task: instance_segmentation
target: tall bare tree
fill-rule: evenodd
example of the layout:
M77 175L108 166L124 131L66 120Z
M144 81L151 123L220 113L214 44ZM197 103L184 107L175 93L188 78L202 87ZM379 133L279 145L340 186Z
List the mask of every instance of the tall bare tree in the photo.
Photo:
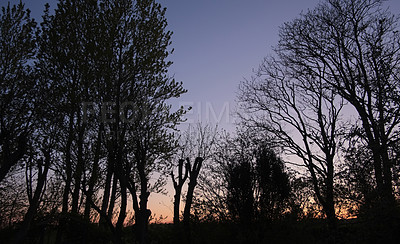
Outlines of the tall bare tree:
M240 98L242 109L247 112L241 116L243 122L246 126L260 128L272 134L273 143L282 147L288 154L297 156L301 161L301 165L308 171L313 183L315 194L333 228L335 221L335 202L334 191L335 159L337 155L337 144L341 131L339 125L340 113L344 104L342 99L326 86L322 79L325 71L323 67L320 67L318 76L305 70L298 70L294 67L286 63L280 49L276 49L277 57L266 58L255 77L242 83L240 87Z
M309 74L321 82L328 89L337 94L347 101L356 112L358 116L358 121L352 132L360 141L365 143L372 154L375 178L380 200L391 206L394 202L392 182L392 172L393 160L389 153L398 139L399 135L400 114L399 107L399 79L398 75L400 55L400 38L398 30L398 18L382 8L382 0L329 0L322 3L317 7L303 14L293 21L286 23L280 30L280 40L277 50L285 67L291 67L292 71L301 74Z

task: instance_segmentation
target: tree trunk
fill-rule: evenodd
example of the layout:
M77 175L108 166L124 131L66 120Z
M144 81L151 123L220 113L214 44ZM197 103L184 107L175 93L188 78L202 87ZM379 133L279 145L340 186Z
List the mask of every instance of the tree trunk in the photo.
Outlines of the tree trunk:
M185 160L181 159L178 162L178 182L176 182L173 172L172 170L171 175L175 191L174 200L174 216L173 221L174 225L178 225L180 221L179 215L180 215L179 211L180 207L180 203L181 195L182 188L188 176L188 172L190 165L186 163L185 172L184 174L183 171L183 167L184 161Z
M69 207L69 194L71 186L72 178L72 171L71 154L71 150L73 139L73 117L74 113L72 111L70 115L69 128L68 137L66 146L65 151L65 169L66 177L62 201L62 211L56 236L56 243L61 243L62 235L62 233L67 222L67 215Z
M327 168L326 189L326 200L325 198L326 203L325 210L327 216L329 229L331 230L335 230L336 228L336 216L335 212L334 191L334 154L332 154L326 156L327 160Z
M120 210L118 218L115 229L117 230L115 232L116 240L119 242L115 244L120 244L124 243L123 238L123 224L125 220L126 216L127 202L127 196L126 187L122 180L121 182L120 180L121 196L121 203Z
M103 213L107 214L107 212L109 201L110 196L112 179L113 175L113 165L112 159L111 161L109 156L108 161L107 171L104 189L103 197L102 201L101 210ZM106 224L107 221L104 219L104 215L102 216L100 216L99 224Z
M189 170L189 181L187 194L186 199L183 218L184 227L186 235L186 242L189 243L191 242L190 218L190 212L193 199L194 190L197 184L197 178L199 174L202 165L203 159L204 158L198 157L195 160L194 164L192 169L190 169L190 165L188 157L187 159Z
M185 206L184 208L183 221L185 225L189 224L190 220L190 211L193 199L194 190L197 183L198 182L194 181L191 180L188 186L188 190L187 193Z
M74 177L75 183L74 190L72 196L72 203L71 212L75 214L78 214L79 210L79 202L81 185L82 175L84 169L83 148L84 133L85 129L83 124L81 126L79 130L77 145L78 149L77 158L77 163L75 172ZM78 113L78 124L80 124L81 116L80 118L80 113Z
M94 159L93 164L91 177L90 177L88 185L88 190L86 196L86 198L90 198L91 199L94 193L94 187L98 177L98 172L100 155L101 147L101 128L100 128L98 133L97 138L96 148L94 154ZM90 221L90 219L91 201L87 200L86 201L85 205L84 216L85 220Z
M40 198L42 194L45 183L46 183L47 175L50 165L51 160L50 157L50 153L51 152L48 151L44 152L45 159L45 163L42 170L42 166L39 162L39 167L38 180L34 195L30 202L30 205L24 219L23 223L14 240L13 243L18 244L23 242L27 235L30 228L32 222L36 214L40 202Z
M107 213L110 218L112 218L114 210L115 201L116 199L117 189L118 179L115 173L113 179L111 195Z
M365 131L367 137L368 145L372 152L375 177L375 179L377 186L378 194L380 197L379 201L386 199L390 199L392 194L391 185L391 181L387 184L384 179L384 170L387 174L388 169L383 168L387 163L382 161L385 160L382 153L380 143L379 129L372 123L371 124L367 112L363 106L353 101L349 101L352 102L361 118L363 127ZM387 154L387 152L382 152Z
M136 227L137 235L139 243L144 244L148 243L148 222L149 218L151 215L151 211L147 208L148 198L150 194L151 193L147 191L147 186L148 182L147 178L145 174L145 164L144 160L142 160L138 162L138 166L137 167L140 179L141 188L141 192L139 206L139 211L137 214L136 222L137 220Z
M179 211L180 207L181 189L182 188L175 188L174 203L174 216L173 221L174 225L178 225L180 221L179 215L180 215Z
M190 221L190 211L193 199L194 190L197 184L197 178L199 174L202 165L203 159L204 158L198 157L197 157L194 164L192 169L190 169L189 169L189 180L188 189L187 193L183 219L185 225L188 225ZM189 167L190 168L190 164L188 162ZM189 159L186 160L189 162Z
M124 162L122 158L122 145L115 149L117 153L116 157L115 170L115 176L119 179L120 189L121 199L119 215L117 221L115 229L116 230L115 232L116 240L118 240L118 244L120 244L124 243L123 232L123 225L126 217L127 201L127 187L126 178L127 178L129 174L124 170Z
M395 204L395 200L393 192L392 175L392 164L389 158L388 153L388 152L386 145L382 151L382 162L384 184L383 188L384 202L389 208L393 207Z

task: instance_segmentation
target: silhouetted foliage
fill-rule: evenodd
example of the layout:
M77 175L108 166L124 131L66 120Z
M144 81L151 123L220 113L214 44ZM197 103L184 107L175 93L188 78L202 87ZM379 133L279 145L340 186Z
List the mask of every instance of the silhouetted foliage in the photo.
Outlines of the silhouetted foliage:
M291 185L289 180L289 176L285 170L283 162L276 155L271 149L259 144L252 154L248 155L244 155L240 157L241 161L233 161L227 165L227 179L228 185L227 206L234 219L238 219L243 225L248 225L256 221L267 223L280 218L284 216L284 212L291 212L288 202L291 195Z
M352 148L348 153L346 157L345 166L347 166L347 174L344 176L347 181L347 188L353 199L359 203L361 208L370 208L374 203L377 199L378 191L377 193L376 184L373 175L373 167L372 156L369 150L365 148Z
M227 166L227 178L228 186L227 205L231 215L234 220L236 219L244 226L248 226L254 221L255 215L254 182L254 177L251 166L249 161L239 161L236 163L232 163Z
M25 155L27 150L29 137L33 132L31 127L32 123L33 104L34 78L32 70L32 62L35 56L36 48L35 36L36 26L36 22L30 18L30 11L24 8L24 4L21 3L11 6L9 2L6 7L2 7L0 18L0 89L0 183L4 179L7 174L18 162Z
M259 217L261 221L278 219L284 215L284 212L289 210L288 208L287 201L291 194L291 186L288 175L284 168L284 162L270 149L264 147L260 147L257 152L255 169L259 195Z
M227 135L223 135L219 138L212 164L205 168L203 174L200 178L198 198L195 201L195 210L202 221L212 221L213 219L222 222L233 221L244 226L249 226L256 222L263 222L276 220L281 218L284 214L292 211L291 207L296 203L290 205L292 194L291 189L291 185L288 172L285 169L283 162L276 155L266 141L259 138L260 134L254 134L249 131L243 132L238 132L238 137L231 137Z
M167 71L172 62L168 61L171 32L166 30L165 10L155 1L79 1L61 0L51 15L47 5L40 30L35 37L35 22L29 18L29 11L24 10L23 5L3 8L1 26L2 79L1 84L1 181L11 168L26 155L25 166L28 201L29 205L19 232L16 236L16 242L22 242L26 236L36 212L43 201L49 175L61 181L58 191L62 190L62 200L54 203L52 211L62 210L57 220L56 242L72 241L84 243L88 241L91 221L99 220L101 228L111 233L111 240L116 243L124 243L123 227L127 217L128 192L132 196L137 240L143 243L147 243L147 227L150 211L146 206L151 191L160 191L165 181L149 182L149 177L160 168L164 158L168 157L177 145L172 131L181 120L183 108L173 111L167 101L185 92L181 83L167 77ZM28 145L31 134L32 142Z

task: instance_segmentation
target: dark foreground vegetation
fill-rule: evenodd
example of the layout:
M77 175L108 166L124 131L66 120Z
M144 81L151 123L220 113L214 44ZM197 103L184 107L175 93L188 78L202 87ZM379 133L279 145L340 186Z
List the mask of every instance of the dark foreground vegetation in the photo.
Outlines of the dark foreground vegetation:
M289 219L267 224L263 223L246 226L242 226L231 223L194 223L191 234L191 243L195 244L238 243L332 243L398 243L400 236L399 230L400 226L400 218L398 212L396 218L386 218L380 215L379 219L370 217L361 217L357 219L339 220L337 228L333 233L328 227L325 220L321 219L305 219L300 221L296 221ZM70 229L71 235L64 243L88 243L99 244L112 243L110 233L94 224L87 227L87 236L83 235L82 226L76 226ZM177 231L173 224L149 224L149 243L188 243ZM56 226L47 226L44 230L42 226L38 225L33 227L27 237L27 243L38 243L43 244L54 243L57 229ZM131 243L135 243L135 232L133 226L128 226L123 229L124 238L127 244ZM0 237L3 243L8 243L17 230L11 230L6 228L1 230Z
M171 34L167 29L166 10L154 0L97 0L60 0L53 13L47 5L39 26L22 3L15 6L7 5L0 12L0 243L7 243L270 243L393 243L399 239L400 219L400 47L399 18L383 8L381 0L327 0L281 27L274 55L266 57L253 77L242 82L239 87L237 116L238 128L232 136L208 125L191 126L181 133L177 128L188 108L171 106L171 101L186 92L181 83L168 76ZM150 224L154 214L148 207L149 196L154 193L165 193L167 181L173 183L174 207L173 224ZM180 209L182 199L185 207Z
M379 222L356 219L338 221L338 229L333 233L328 227L325 220L321 219L312 219L299 221L297 222L289 220L268 224L257 224L249 226L241 226L230 223L202 223L194 224L192 234L191 243L254 243L398 243L400 236L398 231L400 218L396 220ZM172 225L164 225L151 225L149 230L152 235L154 243L187 243L176 236Z

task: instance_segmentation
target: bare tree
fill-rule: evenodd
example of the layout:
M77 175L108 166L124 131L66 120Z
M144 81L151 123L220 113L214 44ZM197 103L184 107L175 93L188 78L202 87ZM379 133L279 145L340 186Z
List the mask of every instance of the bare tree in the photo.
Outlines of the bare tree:
M204 162L209 160L211 158L211 154L215 146L217 135L217 125L214 129L211 125L203 125L199 123L194 126L190 125L184 133L180 137L180 146L175 156L178 157L178 184L175 180L173 172L171 170L171 174L175 190L174 213L174 223L179 223L179 212L180 196L183 184L187 177L189 178L188 186L186 194L186 198L183 215L183 221L185 229L186 241L190 241L190 228L191 210L196 187L198 183L198 179ZM183 174L183 165L186 160L185 171ZM192 160L194 157L194 163Z
M283 53L277 48L277 58L266 58L260 67L256 76L242 83L240 87L240 98L242 109L247 113L239 115L246 126L260 128L272 134L272 143L281 146L288 154L297 156L301 161L301 166L306 168L312 180L316 196L324 211L332 227L334 227L335 219L334 176L335 172L334 168L339 134L342 133L338 126L340 112L344 104L341 98L339 97L324 84L322 78L325 72L324 67L320 67L318 76L305 70L300 71L287 64L282 58Z
M184 164L186 160L182 159L178 159L178 171L177 180L176 182L175 177L173 171L171 171L171 177L172 179L175 192L174 199L174 216L173 221L175 225L179 224L180 219L179 216L180 201L181 197L182 188L188 176L188 171L190 166L189 163ZM187 160L189 160L188 157Z
M184 211L183 222L184 220L185 225L189 225L190 221L190 212L193 199L194 190L197 184L197 180L204 161L210 159L212 151L215 145L217 134L217 125L213 129L210 124L203 126L200 122L194 127L189 127L186 132L185 139L185 145L184 145L187 155L186 159L189 175L189 180ZM196 158L192 164L190 158Z
M196 157L193 164L191 164L189 158L187 158L187 162L189 170L189 177L188 190L187 190L185 206L183 216L183 221L185 225L189 225L190 221L190 213L192 205L194 191L197 184L197 181L204 159L205 158L197 156L199 157Z
M26 213L21 227L16 235L13 243L22 243L27 235L40 203L45 187L47 179L47 175L51 164L51 157L49 149L43 149L43 158L39 158L37 161L37 178L36 187L33 192L32 185L33 180L32 177L32 166L27 162L27 171L29 167L30 174L26 173L27 179L27 189L28 195L29 207Z
M382 0L330 0L322 3L315 9L284 25L280 32L280 40L277 50L285 67L291 67L293 72L309 74L322 82L326 88L337 94L347 101L357 113L358 117L357 126L353 128L352 133L367 145L372 154L376 184L379 193L379 197L387 207L394 203L392 180L392 172L393 162L390 153L399 136L400 115L399 110L399 82L400 38L398 30L398 18L382 8Z

